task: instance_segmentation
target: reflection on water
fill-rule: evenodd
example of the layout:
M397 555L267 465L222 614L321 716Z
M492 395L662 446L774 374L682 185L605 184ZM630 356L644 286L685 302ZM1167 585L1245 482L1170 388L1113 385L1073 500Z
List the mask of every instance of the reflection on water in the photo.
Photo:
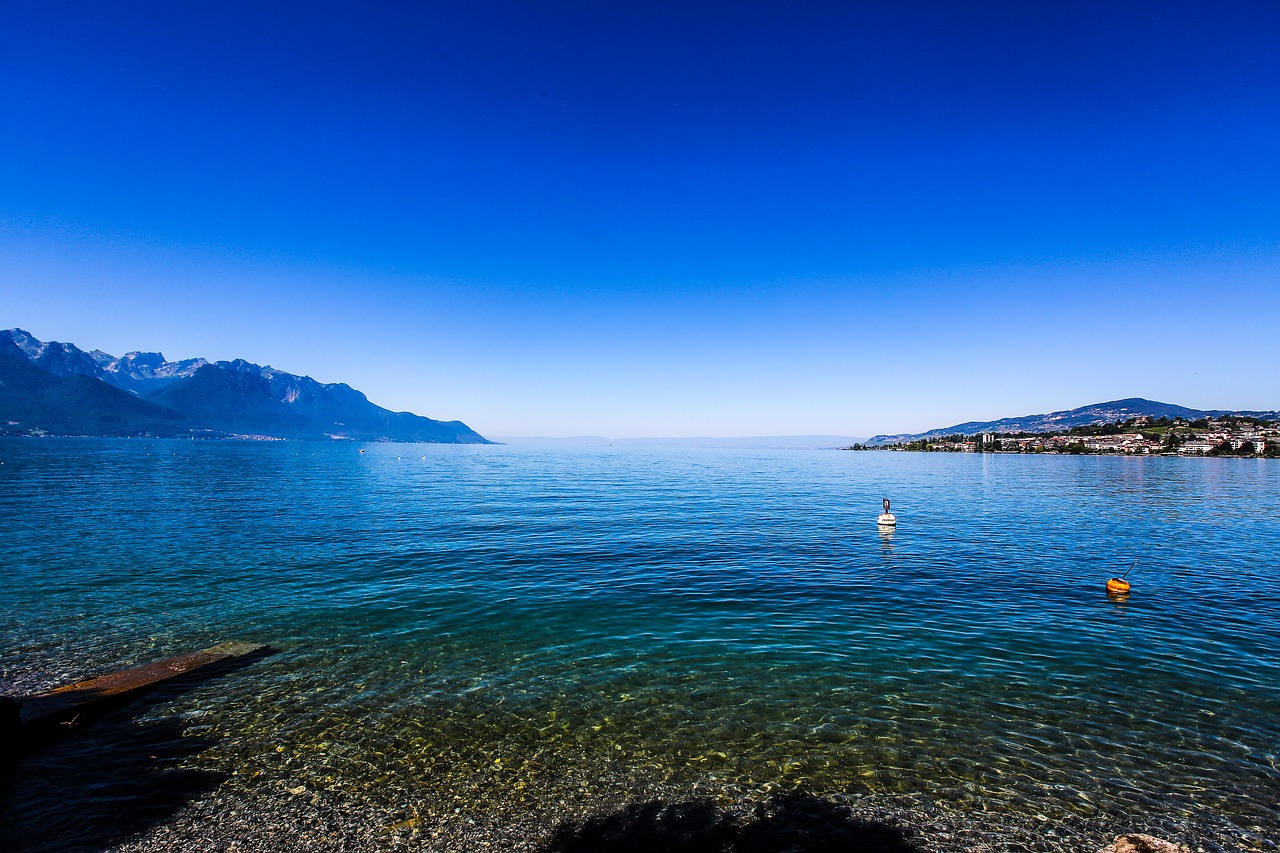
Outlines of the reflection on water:
M1116 591L1107 589L1105 592L1107 598L1116 608L1120 613L1127 612L1130 592L1126 591Z
M1279 834L1275 788L1280 725L1280 594L1268 545L1280 540L1280 488L1272 466L1232 466L1233 460L994 457L882 453L592 450L573 453L509 448L277 445L117 441L0 442L0 517L8 534L0 542L0 627L8 649L3 678L22 689L237 638L271 643L283 653L150 711L206 745L188 764L253 801L273 802L299 790L368 801L391 823L458 820L462 805L509 817L562 804L674 791L715 798L763 797L786 787L876 797L919 798L992 821L1116 820L1142 812L1242 845ZM1142 589L1129 597L1099 595L1115 566L1144 553ZM882 494L909 496L913 515L902 530L871 526ZM1255 507L1227 521L1204 510L1221 505ZM1112 513L1117 490L1125 492L1126 513Z

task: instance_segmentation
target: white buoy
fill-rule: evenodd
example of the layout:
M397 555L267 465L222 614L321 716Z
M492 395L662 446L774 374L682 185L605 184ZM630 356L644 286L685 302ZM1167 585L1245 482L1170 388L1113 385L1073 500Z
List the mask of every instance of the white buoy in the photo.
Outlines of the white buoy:
M890 500L887 498L883 498L883 512L877 517L877 523L879 526L896 527L896 517L890 511Z

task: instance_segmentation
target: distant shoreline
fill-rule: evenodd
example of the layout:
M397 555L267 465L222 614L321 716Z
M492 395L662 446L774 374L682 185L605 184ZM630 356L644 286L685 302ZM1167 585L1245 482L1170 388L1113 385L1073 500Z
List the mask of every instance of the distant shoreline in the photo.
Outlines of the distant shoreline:
M1280 458L1280 421L1239 415L1194 419L1140 416L1122 420L1074 426L1066 430L1002 432L988 430L974 433L926 434L903 441L874 441L842 448L848 450L1008 453L1030 455L1202 456L1252 458Z

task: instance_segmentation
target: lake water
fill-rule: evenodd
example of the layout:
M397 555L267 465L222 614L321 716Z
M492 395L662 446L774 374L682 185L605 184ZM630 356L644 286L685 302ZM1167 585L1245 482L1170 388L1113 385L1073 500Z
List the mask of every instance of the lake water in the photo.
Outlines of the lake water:
M997 839L1072 832L1087 840L1145 828L1219 849L1275 849L1280 836L1280 618L1280 463L1264 460L607 448L552 450L497 446L372 445L17 439L0 441L0 691L21 693L236 638L269 643L278 652L242 670L171 692L24 762L6 793L8 834L35 850L115 843L93 820L113 809L147 809L119 776L196 780L180 799L111 832L155 834L182 808L224 798L260 815L307 813L336 827L342 814L359 816L382 843L420 843L456 824L517 826L521 814L552 820L641 797L686 795L740 803L794 788L959 816ZM95 762L118 771L57 800L47 786L62 784ZM1108 598L1104 583L1138 558L1128 599ZM891 497L899 528L882 532L875 524L882 496Z

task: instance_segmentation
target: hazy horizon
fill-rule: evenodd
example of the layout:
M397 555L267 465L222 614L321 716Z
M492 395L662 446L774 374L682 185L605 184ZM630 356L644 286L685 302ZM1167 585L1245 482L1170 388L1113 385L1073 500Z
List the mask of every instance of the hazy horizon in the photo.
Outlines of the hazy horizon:
M825 435L734 436L622 436L569 435L565 436L485 436L491 440L516 445L595 446L663 446L697 448L725 447L754 448L816 448L835 447L863 441L868 437Z

